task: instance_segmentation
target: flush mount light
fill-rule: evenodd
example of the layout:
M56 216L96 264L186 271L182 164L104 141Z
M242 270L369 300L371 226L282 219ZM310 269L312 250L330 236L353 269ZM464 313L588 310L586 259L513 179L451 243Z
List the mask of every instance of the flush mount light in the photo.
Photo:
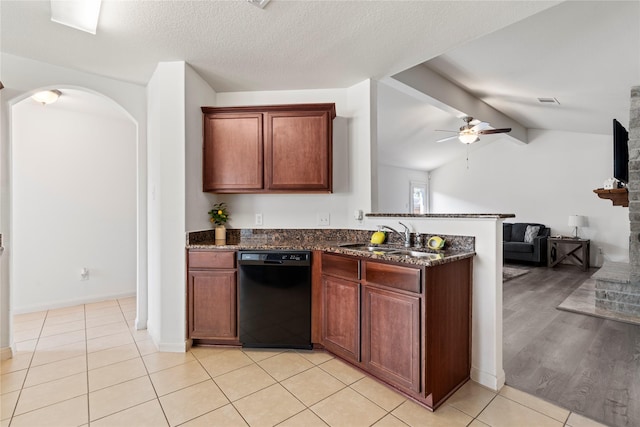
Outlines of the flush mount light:
M38 92L31 96L32 99L44 105L50 104L56 102L62 93L58 89L49 90Z
M101 0L50 0L51 8L51 21L87 32L95 35L100 11Z
M261 8L261 9L265 7L270 0L247 0L249 3L257 7Z

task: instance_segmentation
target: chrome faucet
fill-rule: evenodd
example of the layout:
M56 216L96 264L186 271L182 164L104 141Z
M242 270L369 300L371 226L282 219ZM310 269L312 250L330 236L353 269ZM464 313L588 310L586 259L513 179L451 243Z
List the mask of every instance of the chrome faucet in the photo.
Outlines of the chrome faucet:
M398 223L404 227L404 235L391 227L387 226L386 225L381 227L383 229L387 229L399 235L404 241L404 246L408 248L409 247L411 247L411 234L409 229L406 225L401 222Z

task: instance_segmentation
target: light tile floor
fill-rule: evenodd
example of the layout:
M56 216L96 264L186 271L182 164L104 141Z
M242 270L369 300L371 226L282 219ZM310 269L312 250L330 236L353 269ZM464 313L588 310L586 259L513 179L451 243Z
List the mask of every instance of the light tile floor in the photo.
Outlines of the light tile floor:
M470 381L436 411L432 413L325 352L317 351L283 351L218 348L194 348L188 353L159 353L146 332L134 330L135 297L14 316L14 332L18 351L14 358L1 362L1 388L0 427L15 426L184 426L379 426L594 426L601 425L506 385L498 394Z

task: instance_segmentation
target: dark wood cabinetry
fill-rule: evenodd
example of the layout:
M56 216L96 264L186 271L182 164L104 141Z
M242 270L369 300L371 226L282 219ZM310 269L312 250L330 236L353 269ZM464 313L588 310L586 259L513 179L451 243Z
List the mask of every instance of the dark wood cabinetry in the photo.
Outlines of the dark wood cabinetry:
M356 362L360 361L360 283L329 276L323 276L322 280L323 288L323 306L324 310L323 323L323 345L329 350L345 358Z
M203 115L203 191L221 193L300 192L332 192L332 122L335 117L335 104L297 104L289 105L247 107L202 107Z
M187 326L188 338L214 344L239 344L238 335L237 286L237 271L235 267L235 252L231 251L195 250L188 250L187 310L188 314Z
M431 408L436 408L469 378L471 364L471 258L429 267L413 266L333 254L322 254L323 320L322 343L327 349Z
M236 191L240 192L259 191L264 188L263 167L263 126L262 113L210 113L203 116L204 133L203 156L203 191L209 191L224 190L228 192Z
M426 406L435 409L469 379L471 367L471 315L472 257L427 267L324 252L315 250L312 264L312 341ZM187 334L195 343L239 345L238 302L236 252L227 250L189 249L187 253Z
M409 295L382 289L372 286L363 286L363 309L362 358L367 370L378 377L394 384L399 387L415 392L420 392L420 327L421 299L419 295Z
M327 349L344 358L354 362L360 362L360 278L359 261L354 258L323 253L322 258L322 343Z

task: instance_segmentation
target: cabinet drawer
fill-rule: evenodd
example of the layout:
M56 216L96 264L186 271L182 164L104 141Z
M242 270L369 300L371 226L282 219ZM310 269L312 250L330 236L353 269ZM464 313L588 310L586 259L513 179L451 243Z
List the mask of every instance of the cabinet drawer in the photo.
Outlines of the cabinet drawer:
M396 265L364 261L364 280L370 284L374 284L418 293L421 292L421 269Z
M188 259L189 268L207 268L230 269L235 268L235 262L236 260L235 251L200 250L189 250Z
M350 280L360 280L359 260L354 258L343 256L323 253L322 258L322 273L344 278Z

